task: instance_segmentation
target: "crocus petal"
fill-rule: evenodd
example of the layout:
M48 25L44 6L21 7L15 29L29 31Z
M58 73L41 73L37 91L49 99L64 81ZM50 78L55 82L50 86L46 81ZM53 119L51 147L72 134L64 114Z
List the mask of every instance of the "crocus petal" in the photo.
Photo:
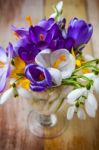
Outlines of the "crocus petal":
M1 93L4 89L6 85L7 73L7 68L3 68L5 69L0 69L0 91Z
M50 68L48 69L52 77L52 82L53 80L54 84L59 85L61 84L62 78L61 73L58 69L52 68Z
M68 65L65 66L60 69L62 73L62 79L69 78L72 74L75 68L75 59L70 53L70 59Z
M50 65L50 53L51 53L50 49L46 49L44 50L39 53L38 54L35 58L35 62L39 65L45 67L49 67Z
M23 37L24 36L28 35L29 29L27 28L18 28L12 25L11 30L12 28L12 31L16 32L18 35Z
M43 86L34 85L30 84L31 91L32 90L37 92L41 92L45 90L46 88Z
M7 49L8 56L8 60L10 60L13 56L13 46L10 42Z
M90 104L86 99L85 104L85 109L87 113L90 117L94 118L96 114L96 110L92 108L94 107L91 105Z
M78 118L82 120L85 120L86 119L86 115L83 109L82 108L78 108L77 113Z
M88 103L92 106L94 110L97 110L98 105L97 107L97 101L93 93L89 92L88 95L88 97L86 101L88 101Z
M29 91L21 87L20 86L17 90L19 95L24 98L28 100L31 100L33 96Z
M67 113L67 119L70 120L72 119L75 111L75 106L72 106L68 108Z
M94 88L97 93L99 93L99 77L97 77L94 81Z
M8 100L10 100L13 96L13 88L8 89L6 92L3 93L0 100L0 104L2 104Z
M7 61L7 58L5 50L1 47L0 48L0 61L4 63L8 62Z
M59 69L63 67L64 67L64 66L69 64L69 59L70 53L65 49L61 49L57 50L51 53L51 61L50 59L51 63L51 65L52 67L57 60L58 60L61 55L64 55L66 60L61 62L58 66L57 69Z
M87 90L86 88L80 88L75 90L74 90L69 93L67 97L68 99L67 103L68 102L70 104L72 104L73 100L74 101L83 95L84 95Z

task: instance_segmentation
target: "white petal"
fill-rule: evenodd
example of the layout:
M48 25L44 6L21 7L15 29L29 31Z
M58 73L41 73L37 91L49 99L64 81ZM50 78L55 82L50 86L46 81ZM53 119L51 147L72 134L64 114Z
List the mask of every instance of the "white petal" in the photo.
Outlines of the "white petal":
M84 76L90 79L95 79L96 77L97 76L93 73L88 73L84 74Z
M81 88L74 90L69 93L67 97L68 99L67 103L68 102L70 104L71 104L77 99L81 96L84 95L87 90L86 88Z
M39 53L38 54L35 59L35 62L39 65L43 66L44 67L50 67L51 66L50 63L50 53L51 53L49 49L46 49L44 50Z
M68 108L67 113L67 119L70 120L72 119L75 111L75 106L72 106Z
M63 67L69 63L69 59L70 53L65 49L61 49L57 50L51 53L51 65L53 66L54 63L58 60L61 55L64 55L66 57L66 61L61 62L57 68L60 69L62 67Z
M27 90L21 87L17 89L19 96L20 96L28 100L31 100L33 97L32 93L31 93Z
M54 13L50 15L50 18L55 18L57 15L57 13Z
M94 87L96 92L99 93L99 78L96 78L94 81Z
M61 72L57 69L53 68L50 68L48 69L52 77L53 82L57 85L60 85L62 80Z
M10 100L13 96L13 88L11 88L9 89L1 95L0 104L2 104L8 100Z
M94 118L96 114L96 110L92 108L94 107L91 105L90 104L86 99L85 104L85 109L87 113L90 117Z
M86 101L88 101L88 103L92 106L94 110L98 110L97 109L98 106L97 101L94 95L92 94L94 93L89 92L88 95L88 97Z
M75 59L70 53L70 59L68 65L67 65L60 69L62 72L62 79L69 78L72 74L75 68Z
M79 119L84 120L86 119L86 115L83 109L82 108L78 108L77 115Z
M96 59L94 57L88 54L84 55L84 57L86 61L90 61Z
M61 1L57 3L56 7L59 13L61 13L63 8L63 1Z

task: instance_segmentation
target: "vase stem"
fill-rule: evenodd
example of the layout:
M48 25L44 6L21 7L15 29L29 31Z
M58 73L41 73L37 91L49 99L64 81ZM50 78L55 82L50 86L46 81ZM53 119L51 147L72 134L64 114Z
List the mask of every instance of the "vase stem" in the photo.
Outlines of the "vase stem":
M41 126L51 127L55 125L57 121L57 117L53 114L49 115L45 115L39 114L38 118Z

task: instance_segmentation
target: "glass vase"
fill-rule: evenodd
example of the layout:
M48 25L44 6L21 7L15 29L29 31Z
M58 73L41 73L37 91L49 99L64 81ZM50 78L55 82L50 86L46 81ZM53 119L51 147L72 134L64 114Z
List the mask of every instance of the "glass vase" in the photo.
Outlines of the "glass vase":
M58 136L61 135L64 131L66 127L66 115L62 109L64 107L65 103L66 96L68 92L68 90L66 86L59 86L61 87L56 87L48 90L44 92L39 93L35 92L33 92L33 100L32 98L29 102L31 105L33 109L29 114L28 117L28 127L32 133L38 137L43 138L53 138Z

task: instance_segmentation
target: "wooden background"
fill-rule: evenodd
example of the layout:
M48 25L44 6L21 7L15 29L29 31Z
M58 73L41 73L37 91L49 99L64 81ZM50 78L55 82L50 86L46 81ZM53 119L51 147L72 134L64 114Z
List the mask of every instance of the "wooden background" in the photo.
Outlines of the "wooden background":
M64 134L54 139L50 140L41 139L37 138L30 133L27 127L26 122L27 116L29 112L31 109L29 105L27 105L27 102L23 100L10 100L2 106L0 106L0 150L99 150L99 110L97 111L97 115L95 119L89 119L89 118L85 121L80 121L75 117L71 122L70 120L69 125ZM4 46L5 47L6 46L8 42L13 40L13 36L10 30L10 28L11 24L20 25L26 25L24 19L26 15L31 15L34 23L36 22L43 17L46 16L48 17L52 12L52 8L51 6L55 4L58 0L0 0L0 45ZM67 23L69 22L70 18L75 16L79 18L82 18L92 23L94 27L94 33L92 39L92 41L88 44L86 48L85 53L89 53L95 55L93 56L99 57L99 0L64 0L64 11L63 15L67 18ZM99 100L99 94L96 99Z

